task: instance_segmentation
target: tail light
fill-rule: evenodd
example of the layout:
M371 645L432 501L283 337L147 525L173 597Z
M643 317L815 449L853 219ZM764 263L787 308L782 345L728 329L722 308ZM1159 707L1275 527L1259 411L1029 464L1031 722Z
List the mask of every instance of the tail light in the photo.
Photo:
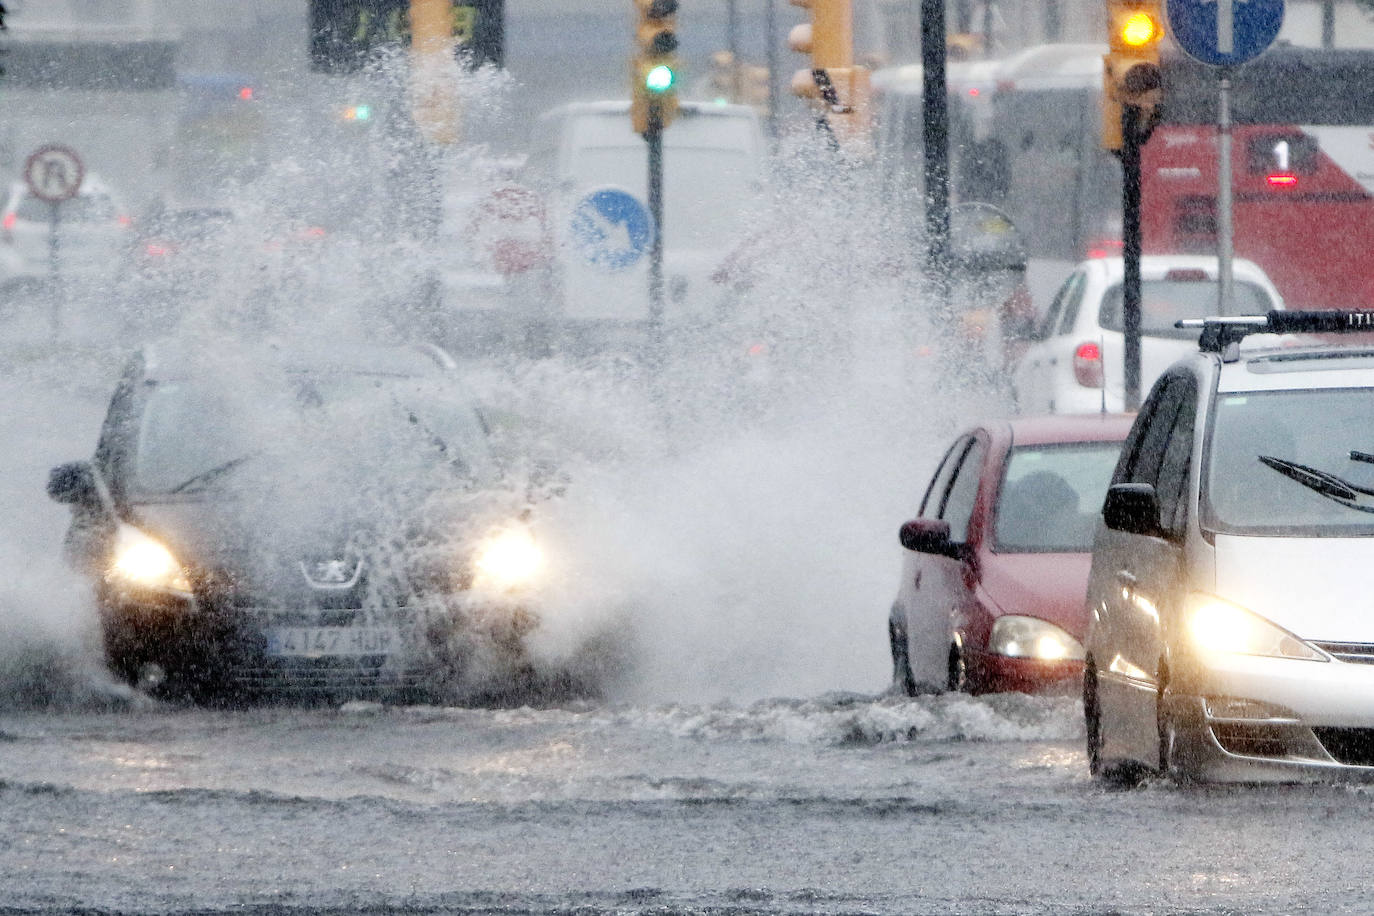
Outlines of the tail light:
M1087 247L1086 255L1087 259L1097 259L1122 256L1124 245L1122 240L1118 238L1103 238L1092 241Z
M1102 388L1104 384L1104 377L1102 353L1101 348L1098 343L1087 341L1079 344L1074 352L1073 361L1073 368L1076 381L1082 386L1088 388Z
M3 221L0 221L0 225L3 229L3 242L6 244L13 244L12 230L17 221L17 216L16 212L12 211L5 214Z

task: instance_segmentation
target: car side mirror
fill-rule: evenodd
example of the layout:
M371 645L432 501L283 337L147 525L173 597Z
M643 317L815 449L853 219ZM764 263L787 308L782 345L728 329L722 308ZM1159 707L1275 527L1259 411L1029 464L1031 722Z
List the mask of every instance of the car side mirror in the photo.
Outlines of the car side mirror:
M1126 533L1149 536L1162 536L1161 513L1157 494L1153 485L1142 483L1122 483L1109 486L1103 508L1103 519L1108 528Z
M52 500L64 504L95 504L99 499L92 465L86 461L77 461L60 465L51 469L47 485L47 493Z
M899 539L903 547L916 552L956 557L962 554L961 545L953 544L950 539L951 531L948 521L933 519L919 518L902 524L899 534Z

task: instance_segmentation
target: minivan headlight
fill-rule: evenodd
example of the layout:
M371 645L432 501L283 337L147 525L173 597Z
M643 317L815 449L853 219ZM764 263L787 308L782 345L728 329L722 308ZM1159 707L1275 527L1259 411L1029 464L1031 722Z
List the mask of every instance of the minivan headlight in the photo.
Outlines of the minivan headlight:
M1061 628L1038 618L1016 615L1007 615L998 618L993 625L989 642L989 652L996 654L1018 658L1028 658L1046 661L1081 660L1085 657L1084 649L1077 640Z
M108 580L120 584L167 590L188 594L192 591L189 577L182 565L165 545L131 525L120 523L115 534L112 560L106 574Z
M1185 608L1185 620L1188 633L1195 647L1211 652L1319 661L1328 661L1326 656L1286 630L1246 609L1209 594L1193 593L1188 596Z

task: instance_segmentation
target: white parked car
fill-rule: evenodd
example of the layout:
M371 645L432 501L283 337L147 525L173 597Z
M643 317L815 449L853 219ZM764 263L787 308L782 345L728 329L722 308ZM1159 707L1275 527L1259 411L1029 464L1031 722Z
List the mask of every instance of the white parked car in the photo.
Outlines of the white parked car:
M121 201L98 176L88 174L75 198L58 204L58 264L64 275L100 278L114 276L124 261L132 236L130 229L132 222ZM45 278L50 272L50 245L52 205L32 195L24 182L10 184L4 207L0 212L0 243L20 257L25 275Z
M1022 413L1052 413L1115 412L1124 409L1124 339L1122 317L1123 261L1119 258L1086 260L1078 265L1060 288L1037 328L1033 341L1014 368L1013 382L1018 408ZM1195 350L1199 332L1175 329L1175 321L1218 314L1217 258L1210 256L1186 255L1148 255L1141 258L1141 317L1142 329L1140 385L1142 394L1170 364ZM1233 261L1233 303L1228 315L1256 315L1284 307L1280 294L1261 269L1246 259Z
M1374 344L1275 340L1237 344L1243 332L1366 331L1374 328L1374 313L1289 311L1241 325L1238 318L1210 321L1199 352L1173 366L1160 378L1137 416L1107 493L1095 535L1087 598L1091 619L1085 648L1084 697L1089 764L1098 778L1130 780L1156 770L1191 779L1232 780L1374 779L1374 624L1368 578L1374 552Z

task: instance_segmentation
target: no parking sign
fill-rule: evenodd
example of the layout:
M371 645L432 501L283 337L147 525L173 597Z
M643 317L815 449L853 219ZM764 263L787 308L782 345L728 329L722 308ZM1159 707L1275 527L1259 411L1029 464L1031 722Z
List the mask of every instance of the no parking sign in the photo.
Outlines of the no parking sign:
M76 197L84 179L84 167L78 154L68 147L58 144L47 144L34 151L26 160L23 173L26 184L34 196L49 203L55 204Z

